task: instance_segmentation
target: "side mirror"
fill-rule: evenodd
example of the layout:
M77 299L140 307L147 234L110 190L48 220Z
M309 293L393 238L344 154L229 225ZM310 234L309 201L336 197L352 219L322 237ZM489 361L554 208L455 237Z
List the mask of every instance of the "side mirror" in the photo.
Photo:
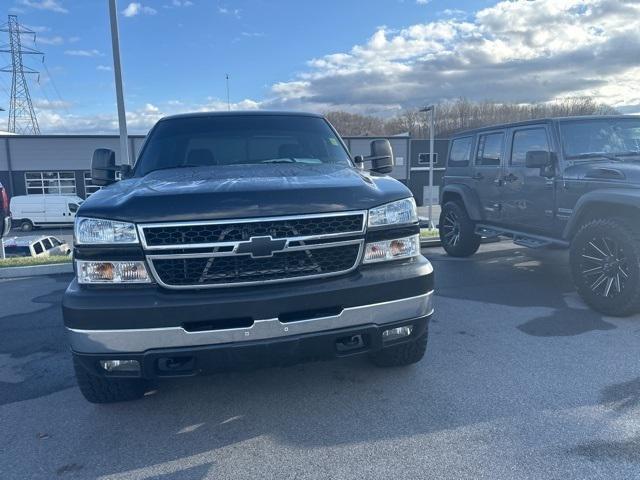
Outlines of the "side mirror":
M118 167L121 174L122 179L126 179L131 177L133 171L131 166L129 165L121 165Z
M393 154L390 142L384 138L379 140L375 140L371 142L371 155L364 159L372 162L371 171L384 174L388 174L393 170L394 162Z
M105 186L116 182L116 171L119 169L116 167L115 156L115 152L108 149L96 149L93 155L91 167L91 177L94 184L98 186Z
M552 164L552 156L551 152L539 150L535 150L526 152L525 163L526 168L545 168Z
M362 170L363 168L364 170L364 162L365 160L363 156L361 155L357 155L353 158L357 168Z

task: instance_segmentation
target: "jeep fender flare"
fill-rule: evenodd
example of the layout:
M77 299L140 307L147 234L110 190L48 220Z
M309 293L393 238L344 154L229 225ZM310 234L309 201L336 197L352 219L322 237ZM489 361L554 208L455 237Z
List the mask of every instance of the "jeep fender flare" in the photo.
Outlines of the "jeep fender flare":
M640 189L631 189L625 188L623 189L602 189L594 190L583 195L579 198L565 227L563 233L562 238L566 240L570 240L572 236L577 230L585 213L588 213L590 208L596 205L610 205L611 207L620 206L637 208L640 213Z
M441 204L444 204L443 200L448 193L460 197L465 208L471 220L478 221L483 219L479 198L476 192L467 185L459 184L446 185L442 190L441 195Z

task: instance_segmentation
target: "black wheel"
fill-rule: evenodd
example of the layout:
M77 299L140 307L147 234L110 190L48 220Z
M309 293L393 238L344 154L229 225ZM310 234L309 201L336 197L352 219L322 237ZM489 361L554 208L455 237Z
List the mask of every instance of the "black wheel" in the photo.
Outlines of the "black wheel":
M464 207L456 202L447 202L442 209L439 222L439 233L441 242L443 247L448 254L455 257L466 257L476 253L480 245L481 236L475 234L475 224L469 217Z
M29 220L22 220L21 224L20 225L20 229L25 232L27 232L32 231L34 227L33 223Z
M81 392L87 401L98 404L113 403L134 400L143 397L145 392L145 381L141 379L135 378L130 379L124 378L106 378L91 374L74 358L74 367L78 385Z
M622 219L596 219L582 226L572 241L570 253L570 260L573 279L578 292L586 303L599 312L612 316L628 316L640 310L640 231L630 223Z
M369 355L371 362L378 367L392 367L407 366L418 362L423 358L426 351L428 336L426 331L423 335L409 342L387 348Z

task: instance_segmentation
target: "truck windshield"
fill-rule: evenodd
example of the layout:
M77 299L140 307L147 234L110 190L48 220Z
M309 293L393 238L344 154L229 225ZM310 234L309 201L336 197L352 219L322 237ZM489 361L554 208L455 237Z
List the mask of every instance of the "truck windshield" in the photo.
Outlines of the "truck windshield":
M190 167L200 167L213 168L230 165L291 163L306 164L333 164L352 165L348 154L337 136L324 119L310 116L262 115L249 115L225 116L210 116L175 118L161 121L154 127L135 167L135 176L143 176L155 170Z
M613 118L602 118L585 120L565 121L560 124L561 134L565 156L568 160L591 159L632 160L637 161L640 157L640 118Z

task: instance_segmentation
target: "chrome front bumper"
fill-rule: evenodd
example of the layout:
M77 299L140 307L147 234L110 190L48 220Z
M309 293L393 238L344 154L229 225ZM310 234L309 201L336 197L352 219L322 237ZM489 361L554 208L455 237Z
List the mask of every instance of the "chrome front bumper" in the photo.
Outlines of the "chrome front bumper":
M67 328L72 350L78 353L96 354L125 352L130 353L140 353L153 349L200 346L242 342L278 338L370 324L380 325L427 316L433 312L433 291L419 296L379 303L346 308L338 315L284 323L277 318L258 320L250 327L198 332L189 332L180 327L140 329L98 330L83 330Z

